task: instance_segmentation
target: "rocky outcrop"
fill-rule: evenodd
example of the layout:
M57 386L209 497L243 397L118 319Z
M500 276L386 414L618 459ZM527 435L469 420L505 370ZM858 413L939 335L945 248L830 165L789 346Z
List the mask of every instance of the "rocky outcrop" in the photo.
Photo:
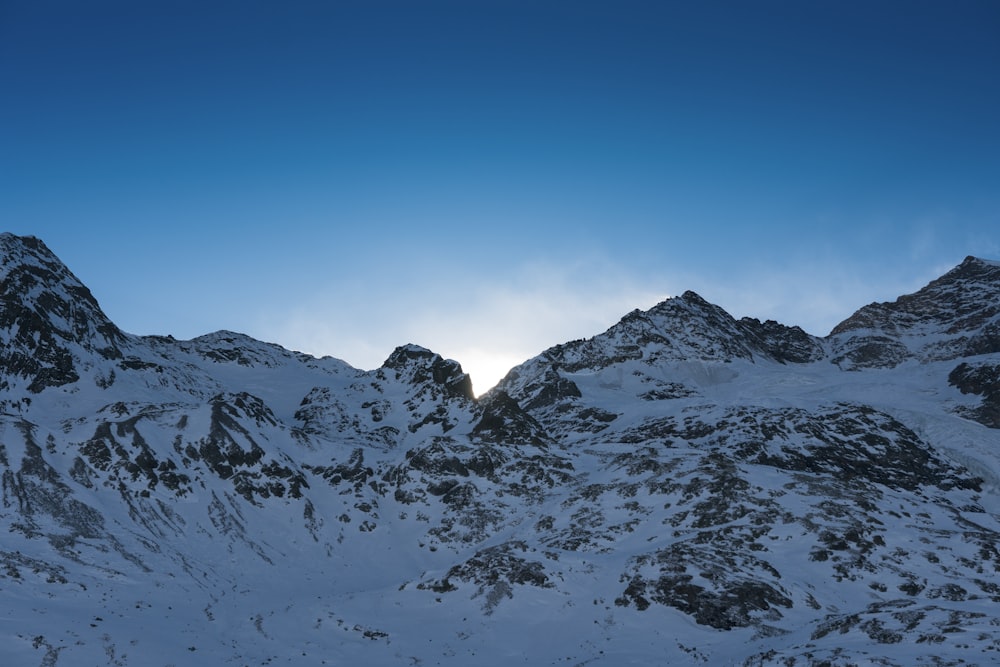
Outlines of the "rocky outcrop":
M121 358L125 336L104 314L90 292L51 252L40 239L3 233L0 237L0 367L0 389L9 390L23 380L29 392L37 394L46 388L62 386L80 380L80 367L91 353L105 360Z
M991 428L1000 429L1000 363L982 362L963 362L953 369L948 377L949 383L957 388L964 394L970 394L982 396L982 403L976 408L959 410L960 414L975 420Z
M448 395L472 400L474 396L470 377L462 371L461 365L453 360L447 360L425 348L410 344L396 348L382 366L382 370L394 372L396 379L416 385L427 384L438 387Z

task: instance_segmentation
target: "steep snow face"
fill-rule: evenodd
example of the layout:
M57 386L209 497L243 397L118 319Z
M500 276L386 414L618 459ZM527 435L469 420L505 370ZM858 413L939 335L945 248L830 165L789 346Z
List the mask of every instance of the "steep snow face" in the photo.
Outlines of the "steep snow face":
M461 365L415 345L399 346L379 369L362 372L334 358L317 359L225 330L187 341L124 334L105 318L87 289L36 239L2 235L0 326L0 564L0 664L188 664L602 664L885 665L989 664L1000 650L995 608L1000 599L1000 465L996 425L1000 352L978 352L997 321L997 264L972 259L916 294L854 318L825 341L772 321L738 320L692 293L628 316L602 335L553 348L515 368L496 389L477 401ZM879 335L906 348L893 363L859 363L860 338Z

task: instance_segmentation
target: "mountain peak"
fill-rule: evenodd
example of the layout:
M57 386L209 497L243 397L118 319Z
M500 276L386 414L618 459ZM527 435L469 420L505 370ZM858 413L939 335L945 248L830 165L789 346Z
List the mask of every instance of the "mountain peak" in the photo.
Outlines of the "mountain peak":
M853 365L882 367L896 364L907 358L914 356L925 360L954 358L1000 351L1000 263L969 256L960 264L914 293L901 296L892 302L872 303L860 309L833 329L829 337L835 339L843 354L837 360L850 359Z
M108 321L89 289L85 287L41 240L33 236L19 236L4 232L0 238L0 289L6 305L13 300L24 302L31 300L39 301L42 296L50 294L62 298L70 297L77 302L77 306L91 311L101 319ZM47 304L41 302L41 306L44 310Z
M0 340L5 343L0 354L0 367L7 375L27 379L30 391L38 392L48 386L59 386L79 380L74 361L81 353L96 354L108 359L121 357L120 345L126 340L124 334L108 319L91 293L48 248L40 239L32 236L21 237L10 233L0 234Z
M383 365L387 367L395 368L414 360L428 359L433 359L437 354L427 348L414 344L410 343L396 347L386 360Z
M679 298L686 302L694 304L699 304L710 305L705 299L695 292L691 290L686 290Z
M970 255L963 260L963 261L960 267L967 265L976 265L988 267L1000 268L1000 261L994 260L989 260Z
M382 369L394 370L398 378L408 377L410 383L423 383L427 382L444 387L449 394L474 399L471 377L463 371L461 366L457 361L442 358L439 354L421 346L413 344L406 344L396 348L383 364Z
M879 329L885 331L910 330L934 325L947 333L956 333L977 328L1000 313L1000 263L969 256L960 264L914 293L901 296L892 302L873 303L860 309L833 329L831 335L858 329Z
M965 258L962 263L942 276L937 280L955 280L962 279L966 280L970 279L1000 282L1000 261L994 261L976 257L970 255Z

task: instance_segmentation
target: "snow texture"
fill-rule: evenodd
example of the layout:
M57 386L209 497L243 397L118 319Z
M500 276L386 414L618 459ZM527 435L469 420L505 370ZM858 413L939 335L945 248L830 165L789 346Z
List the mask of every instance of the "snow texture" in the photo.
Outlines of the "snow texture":
M822 339L778 323L735 318L691 292L626 316L604 334L554 347L512 369L498 386L477 400L459 364L413 344L397 348L381 368L362 372L335 358L313 358L225 330L187 341L125 333L106 318L94 297L38 239L1 234L0 247L0 664L9 665L793 665L986 665L1000 662L1000 272L1000 263L970 258L914 295L864 307Z

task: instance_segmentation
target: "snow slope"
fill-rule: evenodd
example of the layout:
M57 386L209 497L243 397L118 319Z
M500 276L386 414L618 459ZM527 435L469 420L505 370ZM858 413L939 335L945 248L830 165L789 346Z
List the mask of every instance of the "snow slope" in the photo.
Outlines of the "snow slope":
M862 308L824 340L774 322L736 319L692 293L628 315L604 334L554 347L514 368L496 388L477 401L459 364L417 346L401 345L378 370L361 371L333 358L316 359L228 331L188 340L127 335L107 319L91 294L38 239L2 234L0 249L0 665L433 665L582 664L885 665L996 664L999 660L1000 420L1000 264L971 258L916 294Z

